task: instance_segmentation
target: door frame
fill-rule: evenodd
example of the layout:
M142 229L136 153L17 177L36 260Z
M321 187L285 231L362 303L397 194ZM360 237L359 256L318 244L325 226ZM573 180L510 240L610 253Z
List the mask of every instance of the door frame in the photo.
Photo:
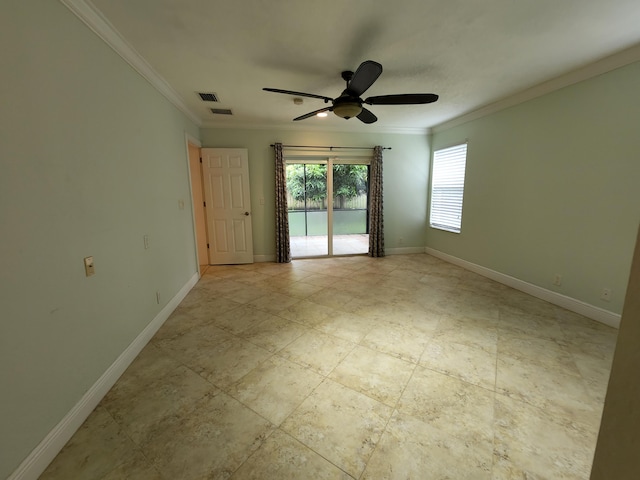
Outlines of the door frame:
M374 155L369 153L365 155L355 153L351 154L344 154L336 155L333 151L334 155L327 155L327 151L319 152L305 151L307 152L300 152L285 154L284 158L285 164L318 164L327 166L326 180L327 186L327 199L333 199L333 165L338 164L370 165ZM333 257L333 202L328 200L327 205L327 255L320 255L320 258ZM297 257L300 258L314 258L312 257ZM371 149L362 149L368 152Z
M200 232L200 228L197 221L197 215L204 215L204 206L195 202L194 197L194 187L193 182L199 180L202 185L202 174L199 161L196 171L192 170L190 158L190 147L195 147L199 151L202 147L200 140L185 132L185 145L186 153L189 190L191 208L192 224L193 237L196 268L200 279L203 273L201 268L198 242L199 234L204 233L206 239L206 225L204 232ZM206 260L206 265L208 265L208 254Z

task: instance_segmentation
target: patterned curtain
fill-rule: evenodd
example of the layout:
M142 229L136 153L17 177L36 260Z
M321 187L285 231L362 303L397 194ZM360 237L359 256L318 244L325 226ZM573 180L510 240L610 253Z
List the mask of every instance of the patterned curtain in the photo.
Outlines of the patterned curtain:
M369 193L370 203L370 217L369 248L368 255L372 257L385 257L384 243L383 203L383 180L382 176L383 170L382 147L377 145L374 149L374 156L371 162L370 179L370 189Z
M291 257L289 231L287 198L286 183L286 166L283 153L283 148L281 143L275 143L274 147L275 153L275 196L276 218L276 263L287 263L291 262Z

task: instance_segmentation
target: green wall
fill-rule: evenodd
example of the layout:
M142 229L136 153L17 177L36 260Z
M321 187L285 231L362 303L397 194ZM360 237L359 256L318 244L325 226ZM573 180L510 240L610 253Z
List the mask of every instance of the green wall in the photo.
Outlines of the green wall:
M203 128L201 132L202 147L217 147L248 148L249 159L254 246L254 255L259 256L275 256L275 183L273 143L280 142L286 145L343 146L371 147L378 145L392 148L383 152L384 229L386 249L412 248L423 248L425 244L425 225L427 200L429 158L430 153L427 135L325 132L308 132L293 130L278 130ZM260 205L260 199L264 199L264 205Z
M0 62L2 66L0 97L0 285L0 473L0 478L7 478L80 399L168 302L197 272L191 212L185 133L198 137L198 129L59 2L5 0L0 17ZM83 257L94 255L96 275L84 277ZM142 237L149 234L152 248L145 250ZM162 301L157 305L155 291L160 291ZM184 200L188 207L179 210L179 200Z
M635 236L640 218L640 114L640 63L635 63L519 105L449 129L437 129L431 138L434 149L468 139L468 151L462 233L458 235L427 228L427 246L615 313L621 313L630 267ZM612 289L612 298L609 303L599 298L604 287ZM564 277L560 287L551 283L556 272Z

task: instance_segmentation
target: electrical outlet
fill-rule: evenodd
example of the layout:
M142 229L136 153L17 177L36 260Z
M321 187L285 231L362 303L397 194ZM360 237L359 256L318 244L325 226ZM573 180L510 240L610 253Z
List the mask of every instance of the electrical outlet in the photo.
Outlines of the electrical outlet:
M143 238L144 243L144 247L145 249L149 249L150 247L150 240L148 235L144 235Z
M157 304L160 304L160 292L158 291L156 291L156 298Z
M562 285L562 275L560 274L555 274L553 280L553 285L559 286Z
M404 239L403 237L399 237L399 242L398 240L399 245L404 245Z
M184 210L185 207L185 203L183 199L179 199L178 202L178 206L179 210Z
M607 288L603 288L600 298L605 301L610 301L611 299L611 289Z

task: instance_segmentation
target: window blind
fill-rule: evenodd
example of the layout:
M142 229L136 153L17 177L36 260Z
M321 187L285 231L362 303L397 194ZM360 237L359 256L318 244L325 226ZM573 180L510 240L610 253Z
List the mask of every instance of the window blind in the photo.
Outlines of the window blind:
M442 149L434 152L431 186L430 219L430 227L460 233L461 227L464 185L466 163L467 143Z

